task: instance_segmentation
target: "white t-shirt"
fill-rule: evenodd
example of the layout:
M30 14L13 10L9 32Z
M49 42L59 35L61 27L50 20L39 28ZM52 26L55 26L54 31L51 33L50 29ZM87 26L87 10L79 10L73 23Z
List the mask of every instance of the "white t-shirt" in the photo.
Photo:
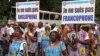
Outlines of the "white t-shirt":
M42 28L37 28L36 30L38 34L38 42L41 42L41 39L43 34L45 30L43 26Z
M14 31L13 27L7 27L7 33L8 35L12 35L14 32Z
M0 31L1 32L0 35L0 40L4 39L3 35L7 34L6 33L6 27L2 27Z
M44 27L40 28L37 28L36 31L39 32L44 32L45 31Z
M6 27L2 27L0 31L1 31L1 35L5 34L6 32Z
M49 32L55 31L59 30L58 29L56 26L54 29Z

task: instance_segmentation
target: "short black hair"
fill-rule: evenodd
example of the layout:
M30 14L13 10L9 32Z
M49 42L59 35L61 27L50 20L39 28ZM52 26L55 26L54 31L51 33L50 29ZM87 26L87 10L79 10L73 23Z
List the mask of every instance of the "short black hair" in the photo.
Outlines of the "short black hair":
M81 28L81 29L87 32L89 31L90 27L88 26L84 26L82 27Z
M60 35L57 31L53 31L50 33L49 37L51 37L51 34L54 33L55 33L57 37L56 37L59 41L60 39Z

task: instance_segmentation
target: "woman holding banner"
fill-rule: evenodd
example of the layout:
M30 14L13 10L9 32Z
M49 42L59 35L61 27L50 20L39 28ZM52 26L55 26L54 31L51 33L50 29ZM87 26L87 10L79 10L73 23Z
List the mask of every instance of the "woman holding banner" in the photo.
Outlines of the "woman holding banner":
M89 46L89 34L88 33L90 28L89 25L84 25L82 26L81 27L81 28L79 32L77 34L77 43L78 41L77 45L78 49L77 50L79 54L79 56L88 56L88 51L87 53L88 49L87 47Z
M28 28L28 30L26 34L26 37L28 45L28 55L31 56L36 56L38 51L37 50L38 46L37 39L37 33L35 28L34 23L29 23Z

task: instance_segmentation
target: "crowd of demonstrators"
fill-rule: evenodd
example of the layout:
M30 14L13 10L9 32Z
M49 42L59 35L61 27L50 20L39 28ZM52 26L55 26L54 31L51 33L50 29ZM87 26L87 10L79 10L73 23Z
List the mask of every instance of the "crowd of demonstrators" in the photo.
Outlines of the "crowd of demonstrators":
M11 24L10 22L7 24L4 23L6 22L2 22L0 30L0 45L3 50L2 52L2 56L6 56L4 55L8 54L8 56L63 56L61 55L66 56L96 56L97 44L98 46L99 39L98 41L100 34L99 29L100 29L98 25L93 25L95 26L89 25L82 25L75 27L73 26L75 25L69 25L65 24L64 26L64 24L58 27L57 27L56 23L51 24L51 25L47 23L45 24L42 23L44 22L39 22L37 26L35 23L31 22L14 22L14 24Z

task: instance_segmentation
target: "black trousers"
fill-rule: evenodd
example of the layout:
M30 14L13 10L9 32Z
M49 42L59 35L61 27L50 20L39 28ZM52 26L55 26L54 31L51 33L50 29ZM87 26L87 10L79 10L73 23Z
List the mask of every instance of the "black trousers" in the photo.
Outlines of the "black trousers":
M28 56L35 56L35 53L28 53Z
M2 42L2 46L1 46L3 50L3 54L2 52L3 56L5 56L7 53L8 55L9 48L6 48L7 40L3 40Z
M2 45L2 40L0 40L0 45Z
M67 54L69 54L68 49L68 45L66 44L65 43Z

